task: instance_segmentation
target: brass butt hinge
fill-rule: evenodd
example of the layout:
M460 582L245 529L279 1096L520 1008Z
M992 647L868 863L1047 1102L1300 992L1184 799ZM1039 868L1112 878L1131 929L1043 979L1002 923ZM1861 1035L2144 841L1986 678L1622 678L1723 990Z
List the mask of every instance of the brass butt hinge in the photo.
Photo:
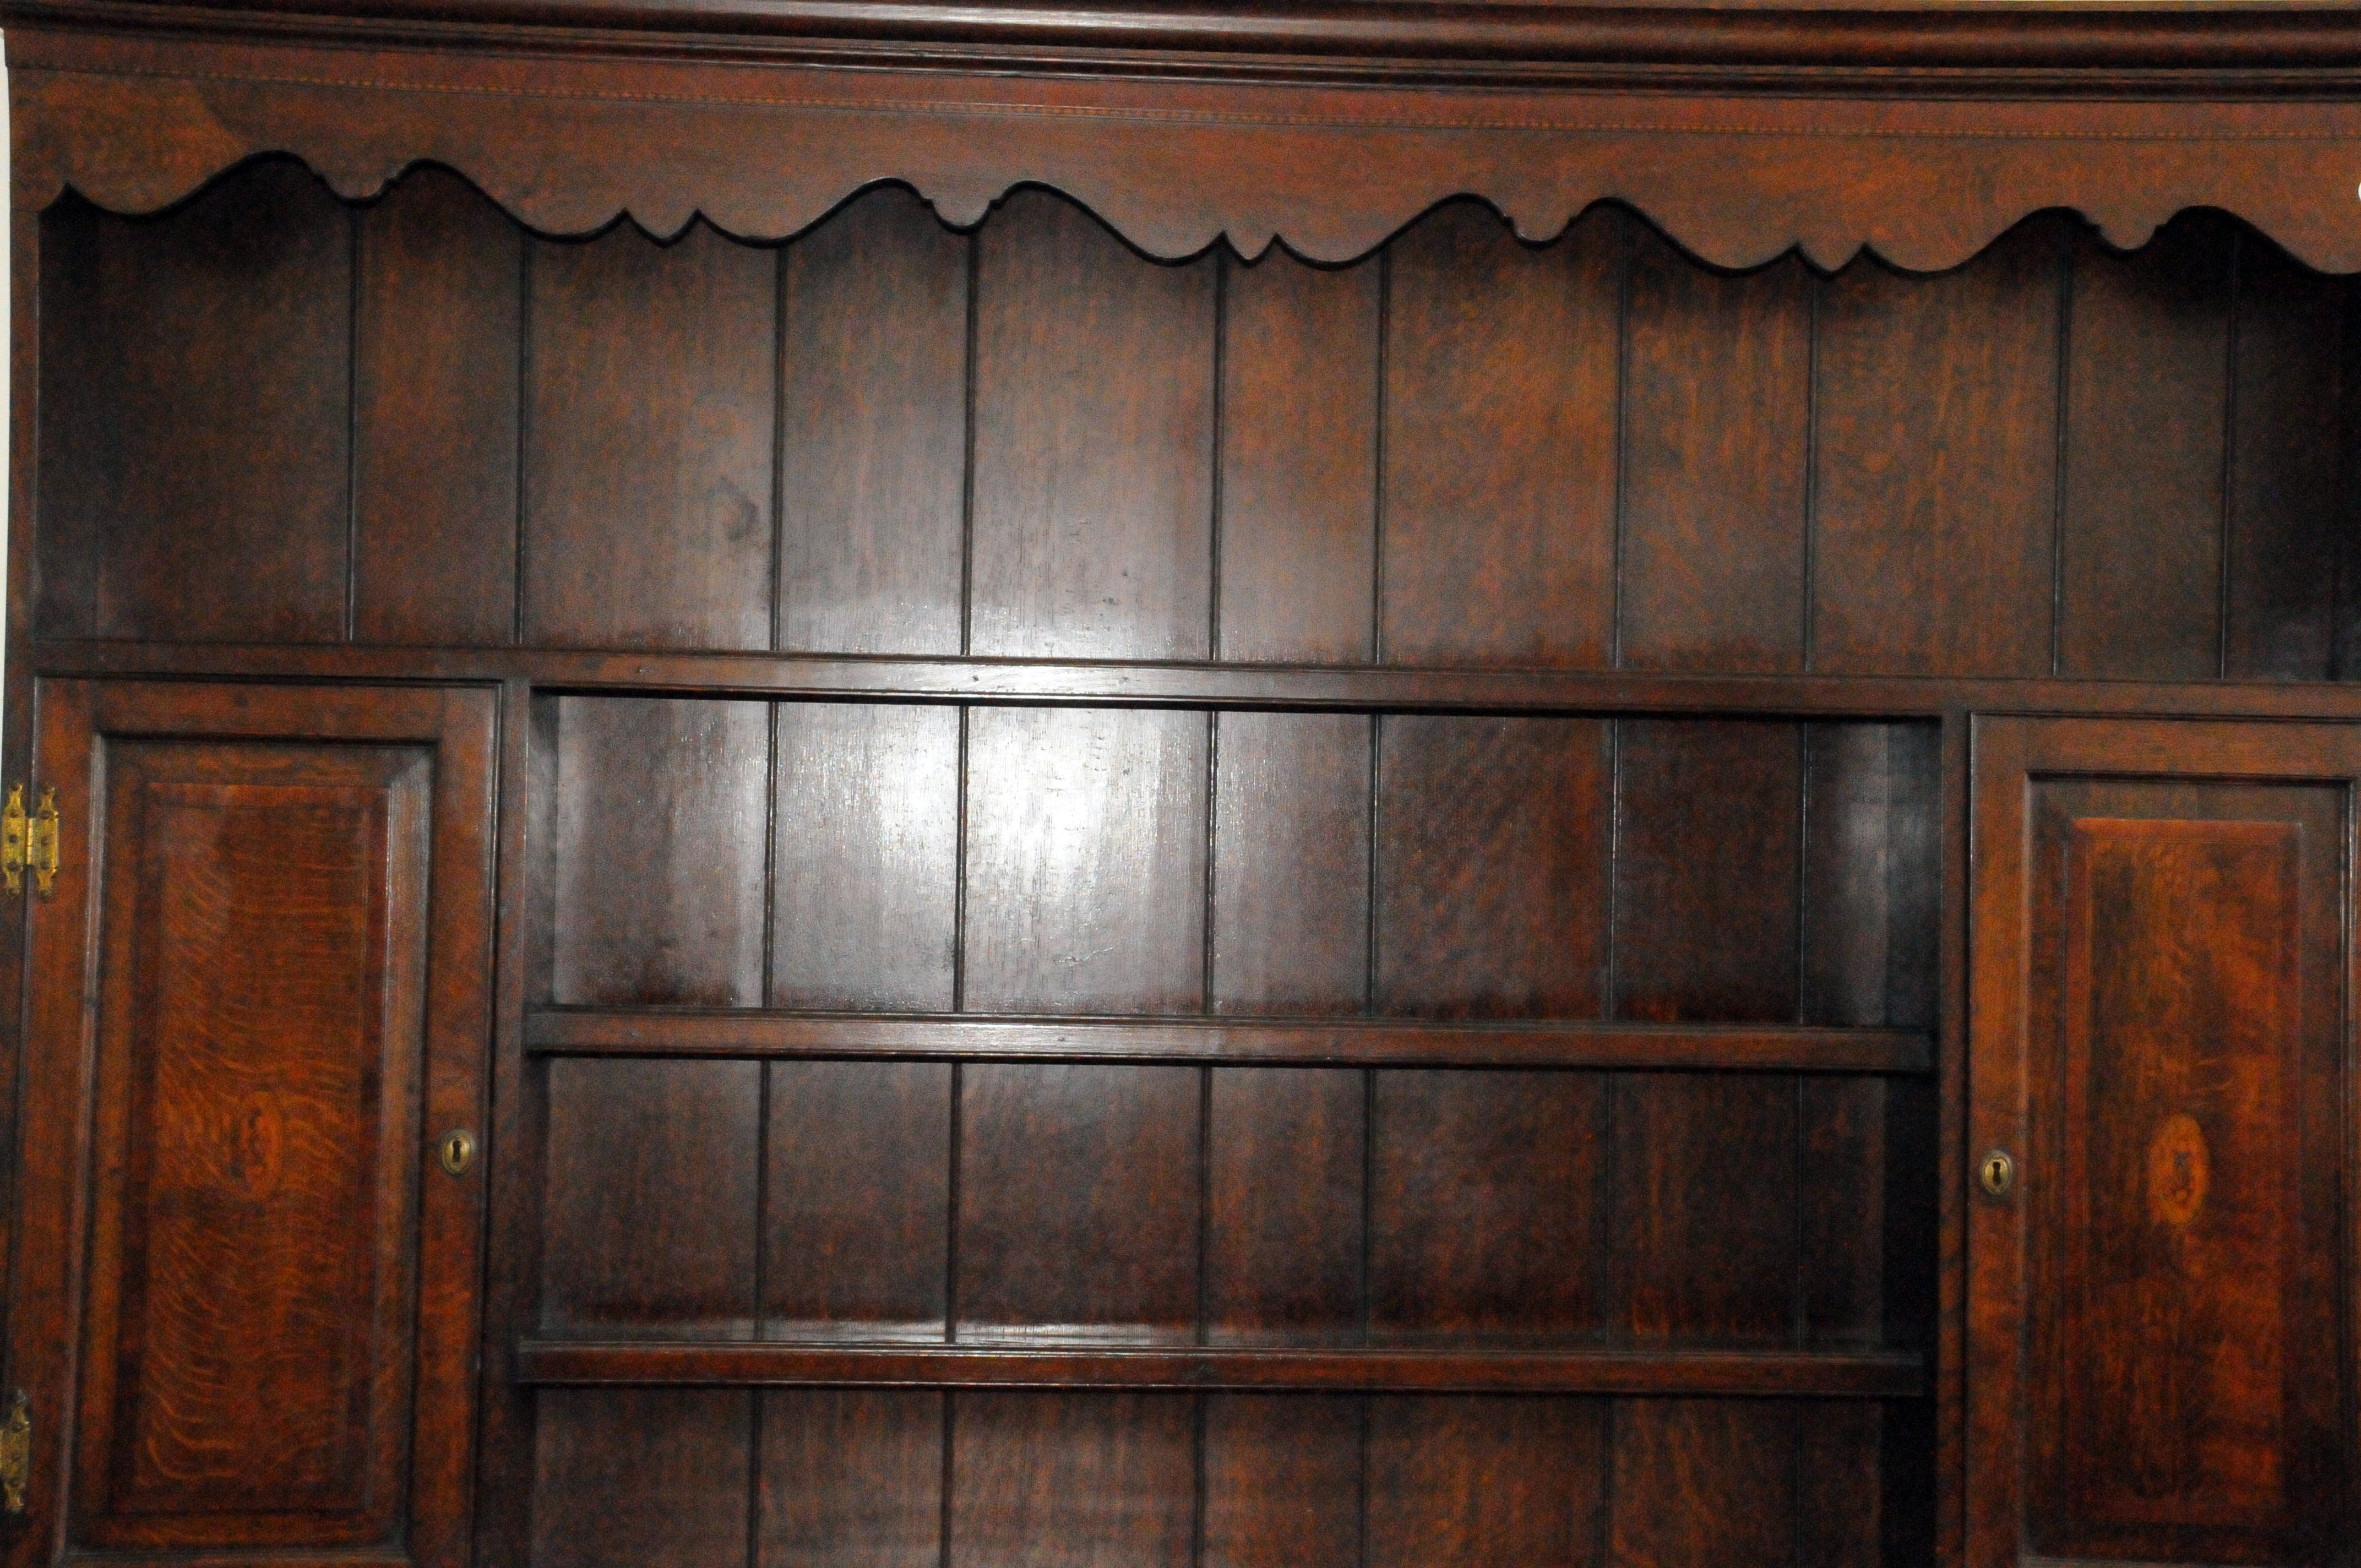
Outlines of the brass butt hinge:
M60 830L54 787L42 790L38 808L28 817L25 805L26 785L11 785L5 806L0 808L0 877L9 894L22 893L26 869L32 871L38 894L49 895L60 861Z
M16 1517L27 1512L27 1491L31 1454L31 1425L28 1398L22 1389L12 1390L0 1420L0 1514Z

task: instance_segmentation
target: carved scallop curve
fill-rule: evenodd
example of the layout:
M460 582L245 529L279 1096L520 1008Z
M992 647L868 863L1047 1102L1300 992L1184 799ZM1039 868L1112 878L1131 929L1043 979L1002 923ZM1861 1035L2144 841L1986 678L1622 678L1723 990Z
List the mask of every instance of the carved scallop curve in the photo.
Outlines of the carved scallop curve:
M807 228L866 185L908 182L951 225L974 225L1012 188L1042 184L1072 197L1150 256L1186 258L1224 239L1250 258L1276 241L1317 262L1356 259L1440 201L1475 195L1538 242L1602 200L1629 204L1707 263L1744 269L1794 250L1831 269L1865 249L1913 271L1957 266L2033 211L2071 208L2117 247L2135 247L2183 208L2230 210L2319 270L2361 271L2361 104L2284 100L2244 103L1708 97L1573 92L1446 91L836 69L809 66L306 48L10 29L16 208L43 209L69 187L109 211L143 214L172 204L237 162L273 153L298 157L347 199L368 199L417 163L453 168L531 228L554 236L593 232L626 215L653 234L672 235L699 215L741 239L781 239Z

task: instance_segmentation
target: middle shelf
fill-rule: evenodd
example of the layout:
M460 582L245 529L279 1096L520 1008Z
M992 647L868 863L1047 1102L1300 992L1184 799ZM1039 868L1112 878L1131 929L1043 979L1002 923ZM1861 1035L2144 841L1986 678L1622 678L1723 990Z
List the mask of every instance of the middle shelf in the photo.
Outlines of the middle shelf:
M525 1043L534 1054L579 1057L809 1058L1332 1066L1702 1069L1918 1075L1932 1069L1932 1040L1925 1031L1883 1027L1649 1023L1578 1020L1466 1023L1403 1020L1289 1020L818 1014L781 1010L578 1006L532 1008L526 1018Z
M1911 1398L1925 1392L1922 1356L1900 1350L1524 1348L1258 1347L1045 1343L829 1343L760 1342L607 1342L526 1339L518 1347L515 1377L523 1386L887 1387L1238 1390L1389 1393L1520 1393Z

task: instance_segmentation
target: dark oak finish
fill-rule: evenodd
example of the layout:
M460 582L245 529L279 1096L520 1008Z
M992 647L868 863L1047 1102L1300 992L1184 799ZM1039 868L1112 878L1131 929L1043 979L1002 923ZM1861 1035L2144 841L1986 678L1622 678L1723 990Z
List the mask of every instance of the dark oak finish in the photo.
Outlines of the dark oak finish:
M1073 1342L1025 1346L793 1344L752 1343L582 1342L528 1340L519 1347L519 1379L552 1388L664 1386L876 1387L1526 1393L1547 1392L1889 1398L1914 1397L1924 1388L1920 1358L1905 1352L1324 1349L1213 1348L1117 1348Z
M517 353L522 309L523 239L489 202L445 171L423 170L358 218L353 426L360 433L352 471L352 639L385 644L505 642L515 634L520 396Z
M765 707L747 702L675 702L621 698L562 698L555 701L550 883L544 890L552 933L550 994L557 1003L753 1004L763 999L764 857L770 726ZM652 769L649 760L661 754L671 765Z
M942 1508L944 1414L947 1395L930 1392L818 1389L762 1395L756 1563L762 1568L895 1568L939 1562Z
M1284 1069L1266 1071L1215 1070L1205 1093L1206 1161L1202 1334L1210 1343L1247 1344L1350 1341L1363 1328L1364 1203L1368 1091L1364 1073L1334 1069Z
M772 646L777 257L734 244L703 225L664 247L628 226L585 244L532 244L528 277L521 626L526 641L562 646L757 649Z
M1376 784L1376 1008L1382 1013L1452 1016L1584 1015L1600 1013L1605 998L1609 773L1608 725L1580 720L1418 717L1380 719Z
M1083 1398L1057 1394L983 1394L959 1398L948 1470L955 1486L947 1519L951 1563L972 1568L1020 1560L1053 1568L1181 1568L1190 1562L1193 1520L1189 1499L1194 1465L1191 1410L1187 1400L1156 1394Z
M1792 1407L1728 1400L1620 1402L1615 1409L1609 1562L1634 1564L1779 1562L1798 1557L1795 1454L1796 1415Z
M1380 1076L1369 1101L1368 1321L1372 1335L1397 1338L1580 1338L1607 1326L1595 1234L1605 1220L1607 1090L1589 1075L1503 1072L1478 1074L1408 1071Z
M1551 1567L1599 1564L1599 1519L1606 1506L1603 1454L1608 1440L1601 1401L1455 1398L1431 1400L1377 1399L1370 1403L1367 1441L1367 1510L1364 1552L1372 1568L1415 1568L1426 1564L1473 1564L1504 1561Z
M1212 871L1212 919L1208 1010L1233 1014L1334 1014L1357 1012L1368 995L1368 932L1372 724L1365 716L1237 712L1215 715Z
M770 1002L775 1006L950 1011L955 995L961 714L947 707L786 704L777 707L773 817Z
M541 1201L544 1219L543 1332L591 1338L641 1334L690 1338L740 1336L752 1332L755 1309L755 1234L763 1068L750 1062L668 1062L627 1060L568 1060L553 1064L548 1074L546 1187Z
M1362 1411L1358 1400L1225 1395L1203 1399L1201 1559L1210 1568L1354 1568L1359 1563L1362 1487Z
M2250 240L2240 247L2233 396L2236 409L2228 473L2226 620L2223 674L2316 681L2341 673L2333 657L2331 575L2318 565L2339 559L2338 529L2348 527L2351 503L2344 465L2348 440L2340 410L2349 377L2345 288L2295 265L2267 244Z
M1851 269L1830 284L1821 309L1814 452L1815 543L1810 663L1815 670L1860 674L1904 667L1929 674L2037 674L2050 670L2057 441L2055 408L2064 237L2054 225L2035 222L2017 230L1974 264L1935 280L1912 280L1874 266Z
M1364 668L1309 665L1001 660L910 660L783 654L617 653L585 651L131 643L71 639L34 643L27 657L46 678L222 676L289 681L425 679L467 685L521 681L544 690L695 696L769 696L792 699L1311 710L1347 709L1421 715L1587 716L1620 712L1876 721L2026 711L2110 717L2349 720L2361 714L2361 683L2225 680L2172 683L1923 674L1759 676L1613 672Z
M11 170L17 210L40 210L70 186L112 210L154 212L259 152L293 151L356 198L376 192L411 155L453 160L523 221L546 233L594 233L623 212L668 235L702 212L735 235L782 239L818 221L862 184L896 176L916 182L950 223L973 225L1018 184L1080 193L1133 244L1161 258L1196 256L1225 233L1250 257L1281 236L1298 254L1331 263L1362 257L1448 193L1479 196L1543 237L1603 200L1629 199L1712 266L1750 268L1794 250L1831 269L1868 247L1914 272L1954 268L2030 212L2075 205L2124 247L2191 206L2235 211L2315 268L2361 267L2361 218L2344 203L2361 56L2333 8L1968 15L1771 0L1735 22L1696 7L1522 5L1476 12L1292 5L1003 12L930 6L882 14L811 0L649 9L595 0L523 10L498 0L384 0L390 22L329 0L279 0L280 16L100 0L14 0L7 11L27 131ZM92 90L93 67L148 71ZM1910 66L1952 72L1938 93ZM938 76L873 67L946 65Z
M1639 247L1630 283L1622 404L1619 665L1637 669L1794 672L1804 666L1807 459L1811 429L1816 283L1793 261L1735 278L1705 272L1653 237Z
M1784 1078L1631 1074L1615 1080L1611 1150L1619 1205L1614 1232L1628 1255L1619 1275L1618 1326L1637 1341L1783 1344L1791 1335L1797 1265L1798 1096L1795 1083Z
M744 1562L750 1484L751 1393L711 1390L639 1389L594 1393L557 1390L541 1394L536 1445L532 1562L572 1568L620 1568L659 1560L686 1568L728 1568Z
M0 902L0 1234L8 1389L31 1396L30 1519L0 1533L6 1568L72 1562L923 1568L1236 1563L1992 1568L2022 1561L2335 1568L2360 1530L2350 1027L2361 416L2347 318L2361 254L2361 43L2320 6L1900 7L1879 0L974 7L840 0L0 0L12 68L15 367L0 787L60 788L60 888ZM1976 1156L2016 1153L2014 1191L1980 1197ZM458 1127L478 1143L456 1177L428 1140Z
M1580 1021L1399 1022L1353 1020L1148 1019L805 1014L736 1009L577 1007L533 1009L524 1020L527 1040L536 1052L555 1055L886 1058L1466 1067L1656 1068L1922 1075L1932 1069L1931 1039L1921 1031L1876 1027Z
M44 491L43 630L55 634L229 641L335 641L345 634L353 220L301 167L277 160L154 223L127 222L71 203L46 217L48 262L61 295L47 320L41 465L53 477ZM188 594L189 572L202 562L210 591Z
M2228 366L2242 243L2231 225L2199 219L2180 221L2141 252L2119 258L2086 239L2074 247L2067 322L2070 339L2065 392L2058 667L2060 674L2195 679L2218 672L2222 643L2225 455L2234 398ZM2258 410L2240 408L2241 426Z
M763 1336L793 1340L836 1335L940 1337L946 1323L945 1245L950 1224L950 1149L954 1069L940 1064L799 1061L768 1066L762 1314Z
M992 1064L965 1068L961 1083L955 1300L958 1338L967 1342L1079 1337L1114 1343L1186 1339L1197 1310L1200 1102L1198 1073L1180 1068Z
M1380 323L1384 262L1369 260L1342 271L1314 270L1284 255L1268 255L1255 264L1223 270L1216 657L1230 660L1364 663L1371 657L1376 564Z
M80 1145L49 1157L89 1179L28 1190L13 1376L37 1400L36 1486L62 1498L71 1444L71 1506L49 1509L28 1537L51 1556L71 1545L129 1553L398 1552L420 1563L465 1562L481 1213L478 1178L433 1171L427 1146L441 1127L480 1124L489 1008L489 845L494 707L481 693L54 683L43 689L39 778L78 829L32 932L36 994L66 1002L35 1009L27 1112ZM100 972L87 1057L79 976Z
M2004 1147L2023 1166L2018 1187L1979 1203L1973 1229L1969 1357L1974 1385L2005 1398L1975 1411L1970 1433L1970 1557L1980 1565L2059 1555L2080 1560L2334 1563L2353 1536L2352 1439L2339 1428L2354 1380L2336 1277L2353 1240L2336 1193L2350 1138L2337 1108L2349 1095L2351 793L2361 777L2361 740L2343 728L2206 732L2153 724L2015 721L1980 725L1977 905L1990 945L1980 949L1976 1024L1990 1045L1972 1065L1971 1148Z
M1433 214L1389 248L1378 652L1389 663L1605 666L1612 642L1619 299L1625 268L1626 226L1610 214L1586 220L1569 242L1543 251L1521 247L1493 214L1466 203Z
M1204 658L1210 640L1210 536L1213 480L1214 268L1204 261L1183 267L1145 266L1086 212L1057 197L1029 191L1014 198L976 243L971 646L976 653L1089 658Z
M906 192L888 190L865 198L785 253L780 395L778 646L799 650L871 653L939 654L961 652L971 243L948 233Z
M1795 1017L1798 1005L1798 932L1804 823L1802 739L1793 725L1626 720L1617 729L1614 1008L1619 1016L1656 1020L1777 1021ZM1701 863L1717 868L1709 879L1697 875Z
M1203 902L1207 723L1202 715L1141 710L976 709L969 718L963 872L966 884L961 1006L982 1012L1198 1012L1203 992Z

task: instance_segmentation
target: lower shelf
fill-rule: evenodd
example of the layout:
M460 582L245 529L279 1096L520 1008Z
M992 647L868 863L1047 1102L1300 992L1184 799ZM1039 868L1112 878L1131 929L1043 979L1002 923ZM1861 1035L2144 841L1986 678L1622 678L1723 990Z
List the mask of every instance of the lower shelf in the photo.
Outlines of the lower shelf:
M764 1342L601 1342L525 1340L518 1349L516 1381L526 1386L786 1386L1159 1389L1254 1389L1265 1391L1730 1395L1883 1398L1916 1397L1925 1387L1923 1358L1916 1353L1881 1350L1842 1351L1295 1349L1162 1346L1127 1348L1056 1344L824 1344Z
M781 1010L602 1007L535 1007L526 1014L526 1044L535 1054L570 1056L890 1058L1410 1067L1565 1068L1924 1075L1933 1068L1933 1040L1922 1031L1874 1027L1563 1020L1466 1022L1346 1019L1122 1018L807 1014Z

